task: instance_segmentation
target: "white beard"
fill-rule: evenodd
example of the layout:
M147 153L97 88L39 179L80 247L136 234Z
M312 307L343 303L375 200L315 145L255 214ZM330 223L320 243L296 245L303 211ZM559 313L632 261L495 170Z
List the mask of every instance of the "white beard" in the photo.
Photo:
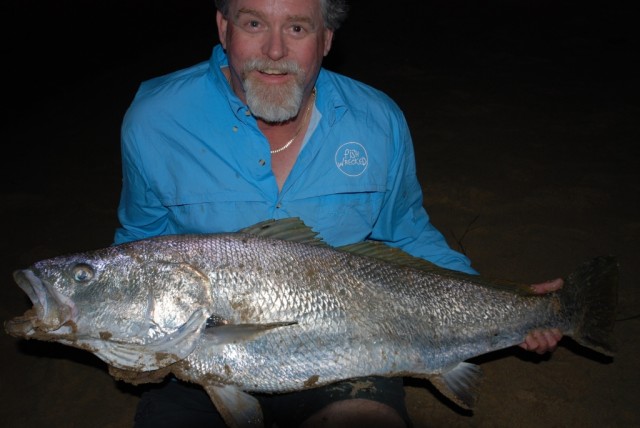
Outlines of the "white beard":
M258 70L269 70L290 73L296 76L296 80L280 85L267 85L250 77L244 77L243 82L247 103L253 115L267 122L274 123L284 122L293 118L298 114L302 102L304 77L298 65L292 62L275 62L255 59L245 64L243 76L247 76L249 71Z

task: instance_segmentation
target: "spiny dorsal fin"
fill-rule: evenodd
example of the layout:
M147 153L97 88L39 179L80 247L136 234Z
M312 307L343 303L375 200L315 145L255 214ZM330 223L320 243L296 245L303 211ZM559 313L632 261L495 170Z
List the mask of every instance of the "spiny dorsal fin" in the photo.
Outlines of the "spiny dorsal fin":
M293 217L278 220L272 219L264 221L240 230L240 233L244 233L266 238L277 239L314 245L328 246L317 234L298 217Z

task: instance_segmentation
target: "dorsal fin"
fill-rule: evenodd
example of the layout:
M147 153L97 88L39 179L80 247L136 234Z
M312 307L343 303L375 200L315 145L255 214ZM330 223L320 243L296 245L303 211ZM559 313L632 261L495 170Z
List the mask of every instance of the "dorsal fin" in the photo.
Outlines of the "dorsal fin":
M373 258L395 264L414 268L430 272L441 270L438 266L424 259L413 256L406 252L398 248L393 247L378 241L365 241L357 243L342 246L337 249L354 254Z
M484 286L490 288L503 290L525 296L535 295L530 286L500 279L490 278L465 273L440 267L424 259L412 255L398 248L392 247L382 242L376 241L365 241L344 246L338 248L338 250L373 258L395 264L433 273L443 274L452 279L471 280L478 285Z
M318 235L298 217L294 217L277 220L273 219L264 221L240 230L240 233L244 233L266 238L277 239L314 245L328 246Z
M441 274L446 274L449 278L467 280L471 278L475 284L490 288L503 290L521 295L527 296L535 294L529 285L521 284L499 279L482 277L440 267L424 259L413 256L402 250L378 241L364 241L339 247L336 250L373 258L395 264L421 270L427 272L433 272ZM264 221L240 230L240 232L257 236L328 247L329 245L298 217L292 217L278 220L272 219Z

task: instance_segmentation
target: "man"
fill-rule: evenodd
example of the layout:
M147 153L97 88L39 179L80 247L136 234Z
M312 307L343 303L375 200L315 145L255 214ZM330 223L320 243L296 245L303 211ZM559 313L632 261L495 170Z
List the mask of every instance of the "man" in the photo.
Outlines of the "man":
M220 45L215 47L210 61L143 83L122 124L123 186L119 211L121 226L116 232L115 243L172 233L235 231L269 218L300 217L331 245L337 246L369 239L379 240L447 268L475 274L467 257L450 249L442 235L432 226L422 204L422 192L416 177L412 142L404 116L396 104L384 94L361 83L321 68L323 59L330 51L333 35L347 14L345 0L216 0ZM281 426L407 426L409 422L403 399L402 379L366 379L358 390L349 382L299 393L260 398L268 418ZM174 382L143 395L136 418L137 427L182 426L223 426L205 392ZM562 334L558 331L532 332L521 346L540 353L554 349ZM534 286L541 293L562 287L561 279Z

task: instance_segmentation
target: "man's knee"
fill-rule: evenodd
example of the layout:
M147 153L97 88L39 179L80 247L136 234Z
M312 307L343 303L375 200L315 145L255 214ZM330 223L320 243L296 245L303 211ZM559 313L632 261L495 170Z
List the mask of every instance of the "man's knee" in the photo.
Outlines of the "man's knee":
M395 409L390 406L380 402L366 399L355 398L338 401L329 404L311 416L303 423L302 428L328 427L337 428L343 427L350 428L362 426L388 428L402 428L406 427L405 422Z

